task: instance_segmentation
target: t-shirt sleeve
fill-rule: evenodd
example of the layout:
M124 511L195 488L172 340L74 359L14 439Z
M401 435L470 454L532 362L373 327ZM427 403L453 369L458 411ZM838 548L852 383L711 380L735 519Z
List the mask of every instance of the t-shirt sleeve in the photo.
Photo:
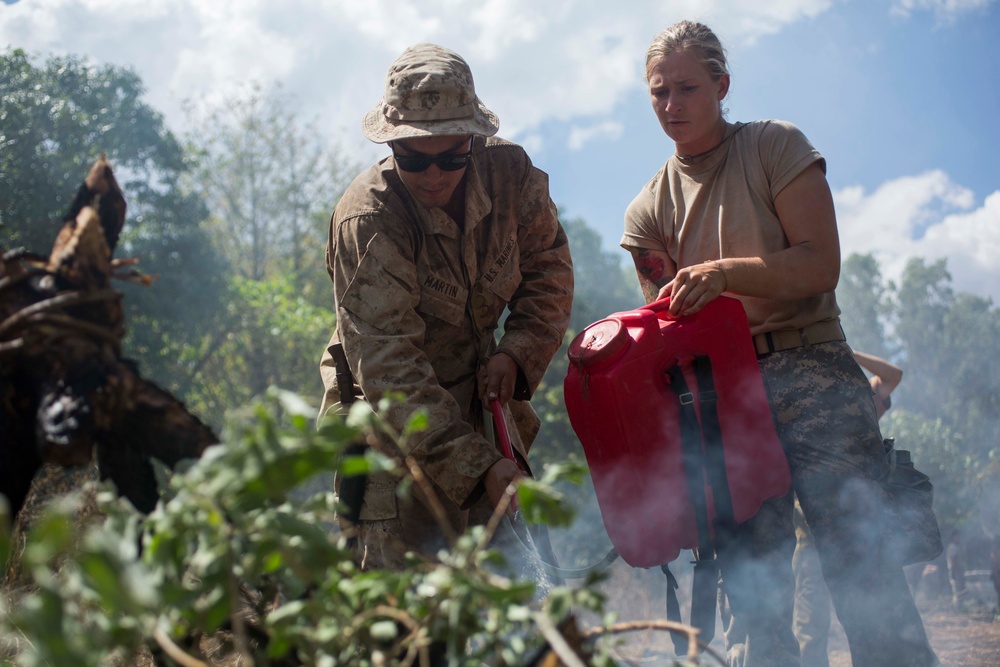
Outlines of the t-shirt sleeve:
M629 205L626 210L624 218L624 231L619 244L625 249L640 248L650 250L666 250L657 209L658 193L663 174L662 168L654 178L647 183Z
M825 159L813 146L797 126L786 121L772 120L766 125L761 133L759 144L759 150L769 184L772 198L776 197L779 193L811 164L817 161L825 174L826 168Z

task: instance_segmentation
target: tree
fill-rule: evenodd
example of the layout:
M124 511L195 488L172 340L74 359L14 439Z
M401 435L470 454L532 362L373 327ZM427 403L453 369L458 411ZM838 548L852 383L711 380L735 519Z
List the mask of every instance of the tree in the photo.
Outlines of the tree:
M897 324L897 333L904 350L907 376L906 381L898 391L909 407L929 418L946 417L946 411L939 392L929 388L952 387L953 372L943 361L942 356L945 351L945 318L953 298L953 292L950 285L951 278L947 271L945 261L941 260L929 266L921 259L912 259L906 266L896 297L895 313Z
M580 217L562 221L570 242L574 268L575 290L571 326L571 331L578 332L590 324L606 317L613 312L635 308L644 303L631 260L627 260L627 266L623 266L623 259L630 257L623 249L613 253L603 249L600 235Z
M926 456L933 461L940 456L943 480L956 480L953 487L943 489L943 495L954 494L948 501L955 503L949 518L958 520L980 510L978 505L1000 476L1000 444L996 435L1000 426L1000 363L995 352L1000 346L1000 313L989 300L966 293L954 294L944 259L929 265L921 259L912 259L906 267L895 300L897 334L903 349L906 376L898 391L899 405L958 438L942 438L937 443L928 438Z
M228 325L218 336L204 341L204 345L215 344L214 350L190 348L184 358L198 365L189 385L184 388L193 408L204 414L220 417L228 410L245 404L271 386L294 387L297 393L318 399L323 390L318 368L322 349L333 329L335 317L331 307L316 306L302 294L290 275L277 275L261 280L233 277L226 300L226 310L221 319ZM248 348L267 352L253 357L246 355ZM247 378L256 378L256 386L247 385Z
M159 277L151 287L124 286L128 332L124 342L126 352L144 365L144 374L171 389L183 383L186 369L175 362L181 348L203 335L219 306L223 261L214 253L201 225L206 212L199 198L182 190L179 183L187 167L181 145L164 125L161 115L141 100L144 91L139 77L129 69L112 66L95 67L74 56L49 58L43 67L36 67L22 49L0 52L0 192L0 222L6 235L4 244L47 254L58 230L67 195L75 191L85 168L104 152L119 176L128 206L128 219L116 256L138 258L140 271Z
M318 364L322 348L333 328L332 298L323 255L329 218L354 166L339 154L315 126L302 122L278 87L266 92L256 85L211 107L188 106L193 131L188 135L189 151L196 166L189 183L206 201L212 216L211 237L233 267L223 325L190 356L198 368L201 399L216 406L216 411L238 406L274 384L319 396ZM275 321L275 313L289 315L288 321Z
M238 275L256 281L281 273L291 273L299 284L316 275L310 267L322 266L321 254L315 251L326 243L326 226L332 209L355 169L352 163L341 156L313 123L306 123L294 113L292 102L277 86L266 92L257 84L210 107L199 107L189 103L189 149L197 165L190 185L204 196L213 218L214 237Z
M876 260L872 254L863 255L853 254L843 262L840 280L836 292L837 300L842 312L841 319L849 343L854 349L888 359L892 359L894 351L887 339L885 323L889 313L888 294Z

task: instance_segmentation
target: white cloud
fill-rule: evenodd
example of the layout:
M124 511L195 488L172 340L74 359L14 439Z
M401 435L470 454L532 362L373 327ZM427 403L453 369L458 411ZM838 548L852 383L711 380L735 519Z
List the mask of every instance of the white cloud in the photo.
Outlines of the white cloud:
M970 190L954 182L942 171L932 171L917 176L903 177L885 183L869 194L858 186L845 188L834 193L837 210L843 255L854 253L870 253L875 255L886 278L898 279L909 258L922 257L930 261L946 258L955 289L989 297L1000 303L1000 267L995 258L1000 255L1000 190L993 192L979 206Z
M814 0L810 1L794 0L772 0L768 2L753 3L753 11L739 12L732 16L736 35L748 43L754 43L759 37L780 32L787 25L802 19L814 17L828 10L833 5L833 0Z
M933 13L939 22L946 23L953 21L960 16L969 12L986 9L994 0L895 0L890 10L892 14L904 17L908 17L915 12L924 11L929 11Z
M280 4L264 0L48 0L44 2L21 2L5 7L0 18L0 42L42 53L78 53L98 62L134 66L148 88L148 102L163 111L175 129L184 121L180 109L183 99L223 96L235 86L280 80L308 118L321 117L328 126L354 140L361 115L381 97L383 76L394 57L410 44L429 40L452 48L470 60L482 99L501 116L501 135L517 140L529 135L550 141L542 126L549 122L587 121L601 126L627 98L641 94L644 51L657 32L683 16L708 22L726 42L747 43L830 8L833 0L778 0L766 3L718 0L635 1L624 9L591 0L488 0L473 5L460 0L286 0Z
M601 138L612 139L617 139L621 136L624 129L622 123L611 120L584 127L578 126L571 127L567 143L568 147L572 150L579 150L590 141Z

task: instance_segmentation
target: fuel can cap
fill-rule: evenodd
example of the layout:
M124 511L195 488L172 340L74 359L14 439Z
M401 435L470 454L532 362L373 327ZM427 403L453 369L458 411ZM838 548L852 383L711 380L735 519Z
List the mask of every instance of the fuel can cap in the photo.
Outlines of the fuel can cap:
M591 368L614 360L627 348L629 339L627 332L621 321L615 318L609 318L592 324L579 333L570 344L568 350L568 356L571 363L579 368Z

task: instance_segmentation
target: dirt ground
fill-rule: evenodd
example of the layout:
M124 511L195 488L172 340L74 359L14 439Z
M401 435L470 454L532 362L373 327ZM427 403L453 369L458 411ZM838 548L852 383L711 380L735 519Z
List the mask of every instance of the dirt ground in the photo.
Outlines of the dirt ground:
M974 603L965 611L958 612L948 597L931 600L919 595L917 601L931 645L937 654L942 667L1000 667L1000 619L988 605ZM830 662L831 667L851 667L851 662L846 640L839 625L835 623L831 633Z
M996 597L989 579L970 583L970 595L967 608L961 611L955 608L949 595L930 596L919 588L916 599L932 646L939 658L942 667L1000 667L1000 616L995 616ZM609 579L601 586L608 597L608 609L617 615L619 621L643 621L665 618L666 577L658 570L635 570L618 560L611 568ZM622 665L661 666L670 665L675 657L669 636L663 631L642 631L620 636L620 642L615 651ZM830 639L830 667L852 667L846 639L838 622L834 621ZM690 604L684 593L691 590L688 572L674 572L680 582L678 591L682 613L687 616ZM721 624L717 622L716 636L709 645L719 656L724 653ZM710 655L701 660L703 665L717 665Z

